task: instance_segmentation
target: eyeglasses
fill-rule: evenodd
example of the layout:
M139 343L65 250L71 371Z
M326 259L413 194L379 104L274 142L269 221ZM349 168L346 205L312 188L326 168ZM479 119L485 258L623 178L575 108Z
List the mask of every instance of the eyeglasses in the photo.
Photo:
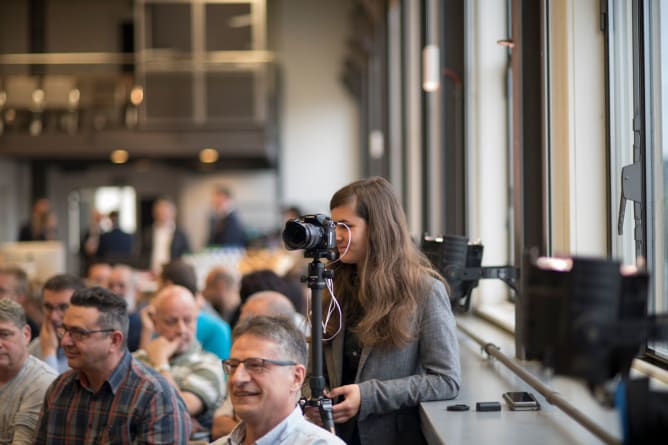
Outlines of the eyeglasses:
M112 332L116 329L109 329L89 330L81 328L75 327L70 327L62 325L56 329L56 333L59 339L62 339L66 333L69 333L71 338L75 341L80 342L88 338L92 334L97 333L108 332Z
M49 303L43 303L43 307L45 311L50 312L58 311L62 313L63 313L68 309L70 305L68 303L64 303L55 305L53 305Z
M261 358L251 357L243 360L233 359L227 359L222 361L223 370L226 374L231 375L235 372L240 364L243 364L246 371L250 374L254 375L263 373L268 368L267 364L278 366L293 366L298 363L291 361L283 361Z

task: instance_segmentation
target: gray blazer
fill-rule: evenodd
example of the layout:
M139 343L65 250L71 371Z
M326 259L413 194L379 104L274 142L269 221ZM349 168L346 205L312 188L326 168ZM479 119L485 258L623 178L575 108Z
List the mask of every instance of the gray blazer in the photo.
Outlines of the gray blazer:
M434 280L431 292L419 309L415 325L416 338L405 347L386 350L376 347L363 347L355 381L360 386L361 404L358 416L359 435L362 444L414 444L425 443L420 426L419 403L425 401L451 399L457 396L460 386L460 364L455 322L446 290L442 282ZM339 334L330 342L324 343L323 352L330 385L333 389L341 385L344 334Z

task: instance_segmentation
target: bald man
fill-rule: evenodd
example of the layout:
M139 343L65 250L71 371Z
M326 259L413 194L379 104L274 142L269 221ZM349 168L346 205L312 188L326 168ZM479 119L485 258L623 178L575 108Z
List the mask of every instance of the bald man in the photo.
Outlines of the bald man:
M197 305L190 291L184 287L176 285L168 285L159 291L151 301L148 313L157 337L152 340L146 347L134 353L137 358L151 365L177 389L185 402L193 422L193 440L208 440L214 412L224 397L225 386L223 373L220 361L216 355L203 351L195 336L198 312Z
M297 327L304 332L307 328L308 323L302 315L297 313L291 301L284 295L279 292L273 291L260 291L251 295L242 306L239 321L258 316L264 316L283 317L292 320ZM215 413L211 430L211 438L216 439L229 434L238 422L234 412L232 404L228 394L221 406L217 409Z

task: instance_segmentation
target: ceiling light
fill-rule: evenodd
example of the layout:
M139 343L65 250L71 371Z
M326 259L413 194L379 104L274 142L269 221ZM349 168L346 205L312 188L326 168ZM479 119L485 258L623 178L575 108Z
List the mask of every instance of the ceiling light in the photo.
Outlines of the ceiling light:
M214 163L218 160L219 156L218 151L214 148L205 148L201 150L199 154L199 158L200 162L210 164L210 163Z
M123 164L127 162L129 157L129 154L127 150L122 149L118 149L111 152L110 158L113 164Z

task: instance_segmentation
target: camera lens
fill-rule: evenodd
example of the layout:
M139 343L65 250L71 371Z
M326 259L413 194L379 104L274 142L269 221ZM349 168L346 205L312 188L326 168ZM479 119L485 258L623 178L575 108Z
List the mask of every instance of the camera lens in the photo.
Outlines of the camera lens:
M309 249L317 247L321 242L323 235L323 231L321 227L309 223L305 223L299 220L291 220L285 223L286 225L282 235L283 240L287 248L291 250L300 249Z

